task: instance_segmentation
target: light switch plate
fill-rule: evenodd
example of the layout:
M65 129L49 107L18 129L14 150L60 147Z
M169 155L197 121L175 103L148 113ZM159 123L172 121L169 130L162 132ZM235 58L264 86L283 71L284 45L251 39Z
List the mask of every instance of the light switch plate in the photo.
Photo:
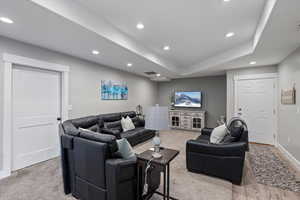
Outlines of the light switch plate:
M300 114L300 107L297 107L297 114Z

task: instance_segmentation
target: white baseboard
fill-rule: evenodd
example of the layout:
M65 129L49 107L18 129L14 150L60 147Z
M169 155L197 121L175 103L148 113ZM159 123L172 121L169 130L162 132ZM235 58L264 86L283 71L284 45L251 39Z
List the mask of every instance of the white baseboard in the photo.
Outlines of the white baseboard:
M9 170L0 170L0 180L10 176L11 175Z
M277 145L278 148L284 155L293 165L295 167L299 170L300 170L300 161L299 161L289 152L280 144L278 142Z

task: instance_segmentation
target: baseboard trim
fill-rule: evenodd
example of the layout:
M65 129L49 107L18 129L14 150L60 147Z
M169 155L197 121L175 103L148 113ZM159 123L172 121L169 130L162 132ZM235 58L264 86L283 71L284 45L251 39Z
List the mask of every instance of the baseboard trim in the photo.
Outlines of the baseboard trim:
M8 177L11 175L9 170L0 170L0 180Z
M277 146L278 148L289 161L291 161L291 162L295 168L298 168L296 169L300 170L300 161L299 161L289 152L280 144L278 142Z

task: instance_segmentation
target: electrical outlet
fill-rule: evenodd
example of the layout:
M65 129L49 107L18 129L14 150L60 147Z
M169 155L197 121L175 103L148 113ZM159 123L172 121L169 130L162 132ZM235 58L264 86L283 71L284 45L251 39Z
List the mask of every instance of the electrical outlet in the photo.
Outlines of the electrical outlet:
M290 143L290 137L286 138L288 139L288 143Z
M72 105L69 105L68 108L69 112L70 111L73 109Z

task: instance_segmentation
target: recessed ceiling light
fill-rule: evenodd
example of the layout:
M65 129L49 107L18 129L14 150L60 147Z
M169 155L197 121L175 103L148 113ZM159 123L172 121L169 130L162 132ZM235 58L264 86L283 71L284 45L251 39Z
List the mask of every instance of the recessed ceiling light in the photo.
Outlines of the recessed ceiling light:
M132 67L133 64L131 63L127 63L127 67Z
M225 2L230 2L232 0L222 0Z
M1 22L10 24L14 23L13 20L10 19L5 17L0 17L0 20Z
M155 75L158 77L160 77L162 75L158 73L158 74Z
M254 65L258 62L255 61L252 61L251 60L250 65Z
M139 22L136 26L136 28L140 30L143 29L144 29L144 24L140 23Z
M98 50L94 50L93 49L92 54L97 55L99 54L99 51Z
M171 49L170 48L169 46L165 46L164 45L163 50L167 51Z
M226 37L229 38L234 36L236 34L234 32L230 32L226 34Z

